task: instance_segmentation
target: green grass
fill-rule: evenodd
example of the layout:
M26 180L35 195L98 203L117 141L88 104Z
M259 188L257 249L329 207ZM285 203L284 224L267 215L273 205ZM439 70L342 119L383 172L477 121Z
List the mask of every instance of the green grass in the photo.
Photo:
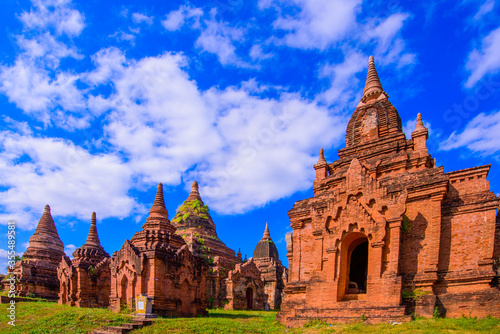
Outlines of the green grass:
M86 333L94 329L104 326L109 326L118 325L127 321L130 317L127 315L113 313L105 309L76 308L49 302L16 302L16 317L15 326L8 325L9 318L7 318L8 310L7 311L8 304L0 304L0 333L38 334L47 333Z
M320 321L311 321L303 327L290 329L275 321L276 312L253 311L232 311L210 310L209 317L199 318L191 318L157 319L155 324L132 332L133 334L188 333L212 334L217 333L310 333L368 333L372 334L381 333L500 333L500 319L491 318L485 319L464 318L454 319L420 319L399 325L384 324L374 325L366 325L362 321L352 324L335 324L331 325Z
M331 325L320 321L311 321L305 326L300 328L288 329L275 320L276 312L254 311L237 311L209 310L209 317L189 318L160 318L156 320L154 325L130 332L134 334L145 333L201 333L205 334L220 333L301 333L311 334L332 333L368 333L372 334L383 333L500 333L500 319L491 318L481 319L470 318L448 319L420 319L400 325L381 324L377 325L366 325L362 321L352 324L335 324ZM128 321L129 316L122 314L116 314L104 309L76 308L44 302L17 302L16 307L16 327L9 326L7 322L7 304L0 305L0 333L21 333L25 334L46 333L85 333L100 327L118 325Z

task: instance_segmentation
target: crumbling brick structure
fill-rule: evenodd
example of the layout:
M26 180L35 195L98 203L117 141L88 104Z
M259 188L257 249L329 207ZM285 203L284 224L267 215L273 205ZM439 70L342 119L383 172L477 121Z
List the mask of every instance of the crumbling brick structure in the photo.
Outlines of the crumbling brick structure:
M53 218L52 218L49 205L46 205L43 213L35 232L30 238L29 245L26 251L23 255L23 259L17 262L13 271L20 283L16 284L17 294L21 296L33 295L37 297L53 300L58 300L59 282L57 274L57 268L60 261L64 255L64 246L59 237Z
M263 308L264 290L259 288L263 283L259 275L255 270L251 270L255 265L248 265L241 268L237 266L242 263L241 252L236 257L234 251L226 246L217 236L215 224L210 215L208 207L204 204L199 192L198 183L194 180L189 196L179 209L172 221L177 229L177 234L181 235L189 246L189 248L194 255L204 260L209 266L206 282L207 303L209 307L222 307L229 309ZM253 292L247 296L252 299L248 304L244 301L247 290Z
M57 271L60 284L58 304L66 304L71 306L86 307L109 307L110 286L111 278L110 279L109 255L102 247L97 233L96 220L96 215L93 211L91 219L91 224L88 236L85 244L73 252L73 260L70 260L67 256L63 256Z
M147 219L141 230L134 235L131 240L126 240L120 251L114 252L110 260L111 280L110 308L118 312L122 306L133 309L134 299L138 294L144 294L153 299L153 312L159 315L178 316L194 316L206 314L206 294L205 289L208 266L204 260L193 255L182 237L176 233L176 228L170 223L164 202L161 182L158 186L156 197Z
M486 179L490 166L482 166L459 171L446 173L429 154L426 144L428 133L418 113L416 129L408 140L403 132L400 116L383 90L371 56L363 96L348 124L346 136L346 147L338 151L339 160L327 164L322 150L316 168L316 178L313 184L314 197L297 202L289 212L293 232L287 236L289 275L285 291L285 299L277 319L291 327L311 319L322 319L328 321L352 321L366 317L369 322L375 322L409 318L404 315L413 312L420 316L431 316L435 310L447 317L491 315L500 318L500 297L498 267L500 237L497 211L500 200L490 189Z
M264 292L266 295L264 303L267 305L266 308L273 309L279 309L281 305L281 297L284 286L287 269L283 266L280 260L277 248L271 237L269 230L268 223L266 225L263 237L256 245L252 258L261 274L261 278L264 283Z
M265 300L266 296L264 290L264 283L261 277L261 273L252 259L242 264L236 264L236 268L228 273L228 276L222 281L221 298L227 301L227 303L224 307L225 309L244 310L242 309L253 310L265 310Z

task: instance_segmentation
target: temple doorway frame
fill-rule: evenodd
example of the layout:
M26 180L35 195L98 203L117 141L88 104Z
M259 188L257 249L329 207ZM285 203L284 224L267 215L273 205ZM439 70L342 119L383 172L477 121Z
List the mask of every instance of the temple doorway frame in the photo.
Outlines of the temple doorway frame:
M358 232L351 232L345 236L341 244L340 255L340 271L337 295L337 301L351 300L356 299L365 299L368 291L368 271L370 259L370 243L368 238L364 233ZM349 280L351 261L351 257L354 250L364 242L368 243L367 247L366 262L366 278L365 280L366 288L363 293L349 294L347 292L349 288Z

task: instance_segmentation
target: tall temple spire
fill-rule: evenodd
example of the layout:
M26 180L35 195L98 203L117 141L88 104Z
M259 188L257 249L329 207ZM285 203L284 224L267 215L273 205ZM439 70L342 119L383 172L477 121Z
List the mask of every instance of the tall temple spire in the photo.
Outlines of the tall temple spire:
M203 202L200 195L199 191L199 187L197 181L195 181L192 183L190 195L188 196L187 201L191 201L196 199L200 201L201 202Z
M365 85L361 102L366 103L369 101L379 98L383 93L385 98L389 96L384 92L377 72L375 66L374 57L370 56L369 58L368 71Z
M93 246L101 246L97 231L96 224L96 213L92 212L91 220L91 224L88 236L86 241L86 245Z
M27 259L48 258L46 259L55 263L53 264L58 264L62 255L64 255L64 245L60 239L53 219L51 213L50 206L46 205L35 232L30 238L28 247L23 256ZM43 249L43 255L39 252Z
M262 240L271 240L270 232L269 231L268 222L266 222L266 225Z
M416 126L415 131L422 130L426 130L426 129L423 123L421 113L418 113L417 115Z
M49 205L45 205L44 210L44 211L34 234L47 233L56 235L59 238L57 230L53 219L51 215L51 210Z
M264 258L273 258L277 260L279 259L278 251L276 246L272 240L270 235L268 223L266 221L266 225L262 239L258 242L254 250L253 256L254 260Z
M97 231L96 220L96 213L92 212L91 220L91 224L86 242L81 247L76 249L73 253L73 263L85 263L95 265L105 258L109 258L109 254L104 250L105 249L101 246Z
M325 163L327 163L326 158L325 160L324 150L322 147L320 150L319 159L317 165Z
M153 204L150 210L150 217L163 217L168 219L168 212L165 206L165 204L163 194L163 187L161 182L158 184L156 196Z

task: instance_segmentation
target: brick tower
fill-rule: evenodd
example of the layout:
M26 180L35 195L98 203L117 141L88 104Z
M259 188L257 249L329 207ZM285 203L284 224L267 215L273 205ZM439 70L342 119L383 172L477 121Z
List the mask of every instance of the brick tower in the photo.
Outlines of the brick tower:
M21 282L17 286L19 296L25 296L29 294L33 294L37 297L49 299L58 299L59 287L59 283L57 275L57 267L63 256L65 256L63 243L60 239L53 219L51 213L49 205L46 205L43 213L35 232L30 238L29 245L26 251L23 255L23 260L16 263L14 271Z
M110 256L102 247L97 233L96 218L96 213L93 212L91 218L91 224L88 236L85 244L73 252L73 261L66 256L63 257L58 268L58 278L60 283L59 304L64 304L81 307L106 307L109 305L110 285L110 277L109 266L106 261Z
M252 258L261 273L261 278L264 282L264 289L267 296L267 303L270 309L279 309L281 305L281 296L284 285L283 276L286 270L279 259L279 256L277 248L271 237L269 230L268 223L266 223L265 231L261 240L256 245Z
M135 233L131 240L127 240L119 251L114 253L110 260L111 278L111 287L110 306L114 311L119 311L121 307L133 308L135 299L140 293L153 298L153 312L159 315L178 316L193 316L206 314L206 297L205 288L208 266L205 261L193 255L182 237L176 233L176 227L170 223L167 210L164 203L162 183L157 187L157 194L147 219L141 230Z
M199 192L198 182L194 181L191 188L190 194L178 210L172 221L177 230L177 234L182 236L195 256L199 257L205 260L210 267L207 275L206 288L209 307L223 307L221 294L223 290L222 281L228 276L228 272L236 268L234 264L241 263L241 259L236 256L234 251L226 246L218 237L216 231L216 227L210 215L208 207L204 204Z

